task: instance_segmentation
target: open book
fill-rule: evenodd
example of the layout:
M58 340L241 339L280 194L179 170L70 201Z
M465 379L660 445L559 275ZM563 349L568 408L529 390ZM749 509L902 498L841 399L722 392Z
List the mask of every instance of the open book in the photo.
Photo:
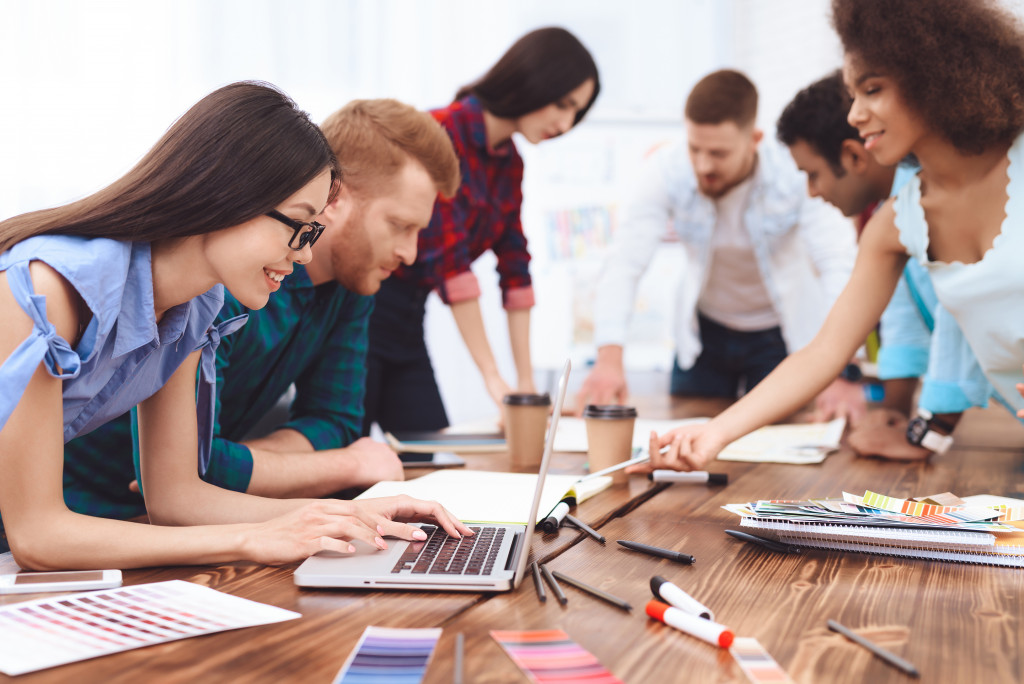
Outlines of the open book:
M355 498L360 499L406 494L416 498L438 501L457 518L463 521L498 524L526 524L537 479L537 474L511 473L471 470L442 470L412 480L379 482ZM571 496L578 503L611 485L612 477L604 476L582 480L580 475L549 474L546 478L536 522L544 519L560 500Z

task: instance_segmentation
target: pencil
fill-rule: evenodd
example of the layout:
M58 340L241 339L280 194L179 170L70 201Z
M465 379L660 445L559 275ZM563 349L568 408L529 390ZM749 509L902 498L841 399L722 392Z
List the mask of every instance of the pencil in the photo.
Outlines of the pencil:
M588 525L572 515L567 513L565 518L569 523L583 531L597 541L603 544L606 542L606 538Z
M557 571L553 571L553 575L558 579L574 586L596 597L604 600L626 611L630 611L632 607L628 602L609 593L585 583L580 580L570 577Z
M464 641L463 632L456 633L454 661L453 680L453 684L463 684L463 663Z
M544 587L537 561L532 561L531 566L536 591L540 602L546 602L547 596Z
M830 619L827 623L829 629L838 632L850 640L867 649L886 662L913 677L920 677L919 673L914 665L885 649L857 634L848 628L835 621Z
M560 604L564 605L567 604L568 600L557 581L545 564L540 564L540 569L548 583L554 592Z

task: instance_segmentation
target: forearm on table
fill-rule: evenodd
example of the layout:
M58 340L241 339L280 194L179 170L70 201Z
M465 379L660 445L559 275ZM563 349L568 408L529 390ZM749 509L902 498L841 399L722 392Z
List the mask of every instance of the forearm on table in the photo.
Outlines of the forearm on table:
M194 527L169 527L92 517L56 509L37 512L28 523L8 527L8 536L16 563L26 570L98 569L221 563L246 558L245 549L247 536L254 526L241 524Z
M274 452L253 448L252 452L253 460L253 470L247 493L258 496L279 498L302 497L319 498L359 484L357 480L359 464L354 456L347 455L345 449L335 449L322 451L284 452Z
M760 427L777 422L796 413L833 381L838 375L849 356L846 350L829 350L827 345L816 341L789 356L772 372L739 401L727 409L710 423L723 440L723 444L731 442Z

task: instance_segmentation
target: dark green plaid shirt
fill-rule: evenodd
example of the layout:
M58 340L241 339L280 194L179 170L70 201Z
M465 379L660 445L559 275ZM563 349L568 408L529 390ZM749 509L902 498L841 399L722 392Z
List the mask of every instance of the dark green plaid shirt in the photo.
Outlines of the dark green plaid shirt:
M291 428L303 434L317 450L347 446L361 436L366 367L367 325L374 297L355 295L333 281L314 287L303 266L297 264L264 309L249 311L228 293L217 323L247 312L250 320L238 331L223 338L217 352L217 395L211 465L203 477L208 482L237 491L246 491L252 474L252 454L241 442L294 382L297 389L287 422L277 428ZM142 497L127 490L135 476L130 418L127 414L95 431L65 445L64 494L67 505L77 512L104 517L127 518L145 513Z

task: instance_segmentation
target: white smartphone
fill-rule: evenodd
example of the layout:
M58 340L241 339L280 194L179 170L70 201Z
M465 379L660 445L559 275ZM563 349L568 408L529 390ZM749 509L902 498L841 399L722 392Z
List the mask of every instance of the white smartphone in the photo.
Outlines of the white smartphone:
M122 574L120 570L63 571L55 572L28 572L0 575L0 594L34 593L95 590L119 587L122 583Z

